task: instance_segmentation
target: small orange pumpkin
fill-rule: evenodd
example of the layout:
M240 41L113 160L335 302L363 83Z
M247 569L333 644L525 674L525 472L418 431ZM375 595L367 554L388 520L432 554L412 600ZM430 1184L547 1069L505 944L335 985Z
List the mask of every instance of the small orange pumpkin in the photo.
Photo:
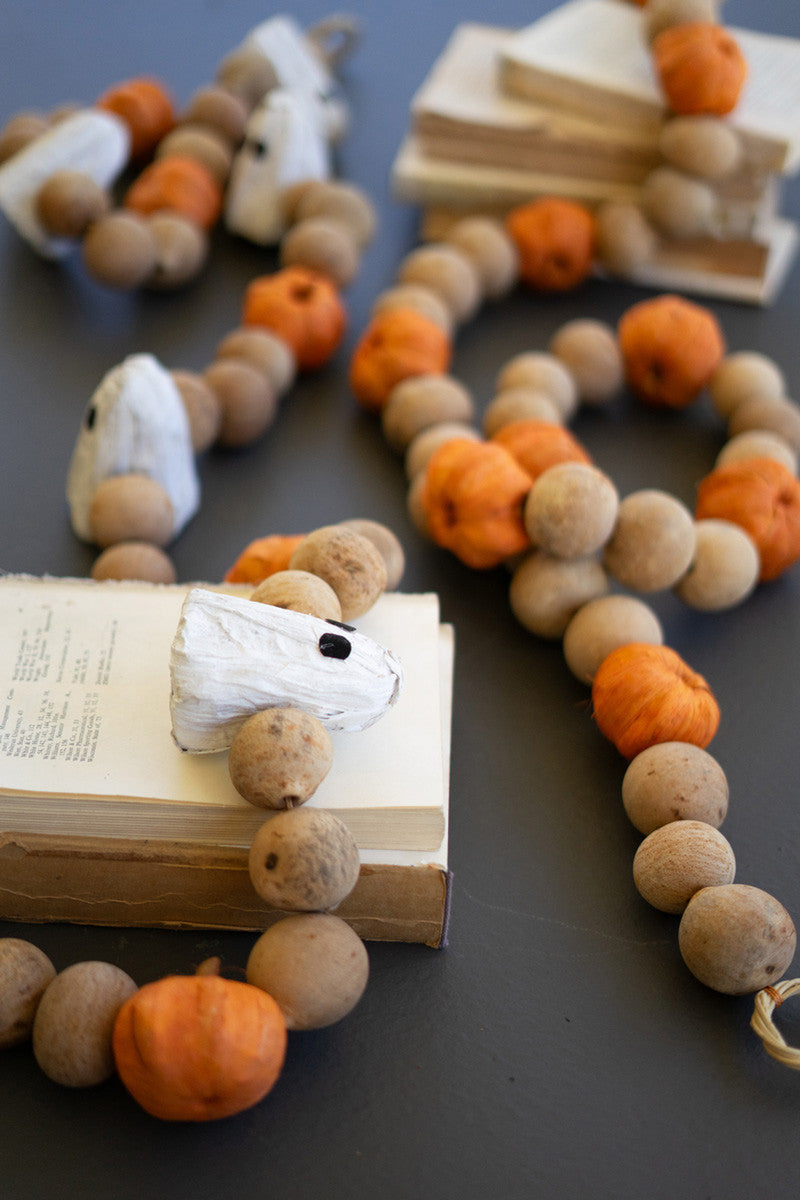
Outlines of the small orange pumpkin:
M623 756L630 759L651 745L672 741L687 742L705 748L716 733L720 717L718 705L705 679L691 669L677 653L667 646L633 642L616 648L604 659L596 673L592 687L594 718L600 730L616 747Z
M214 226L220 215L222 206L222 189L213 174L198 160L184 156L171 155L152 162L135 180L125 195L124 206L145 216L163 210L169 210L179 213L206 231Z
M564 291L574 288L586 278L591 271L595 247L595 220L588 208L573 201L557 197L546 197L513 209L506 218L506 228L518 251L520 277L531 286L546 291Z
M406 379L417 375L442 374L447 370L451 355L450 339L439 324L415 309L397 308L377 313L364 332L354 351L350 366L350 386L358 402L369 411L380 411L385 405L394 386Z
M121 83L107 90L96 102L96 106L117 115L128 127L131 137L131 158L141 159L152 154L156 146L175 125L176 120L172 99L163 85L156 80L147 78L136 78Z
M305 538L304 534L298 535L270 535L251 541L244 549L224 575L224 582L258 584L271 575L289 569L289 562L295 550Z
M745 530L756 545L761 560L760 578L762 582L776 579L800 558L800 480L782 464L769 458L757 457L718 467L702 480L697 491L696 519L717 518L731 521Z
M718 322L710 310L676 295L666 294L633 304L620 318L617 331L628 384L640 400L651 405L682 408L691 403L708 383L725 353L725 340Z
M347 312L338 290L331 280L322 274L299 266L289 266L273 274L259 277L252 281L245 292L242 314L242 325L264 327L279 336L293 350L299 370L310 370L322 366L334 353L344 337L347 325Z
M120 1079L136 1101L150 1114L161 1119L179 1121L205 1121L233 1115L259 1102L276 1083L284 1062L287 1042L286 1022L275 1000L256 986L210 974L169 976L143 986L124 1003L116 1019L113 1034L113 1051Z
M532 480L503 447L490 443L457 438L441 445L431 457L426 468L420 500L425 516L427 531L436 543L450 550L467 565L476 569L491 568L530 546L530 542L522 520L522 508Z
M675 25L663 30L651 44L654 63L662 88L673 111L682 115L709 115L724 116L735 108L747 75L746 61L736 40L727 30L713 22L695 21Z
M510 422L494 434L491 441L507 450L522 467L533 482L548 468L562 462L576 462L590 464L591 458L585 449L571 433L562 426L554 423L529 419Z

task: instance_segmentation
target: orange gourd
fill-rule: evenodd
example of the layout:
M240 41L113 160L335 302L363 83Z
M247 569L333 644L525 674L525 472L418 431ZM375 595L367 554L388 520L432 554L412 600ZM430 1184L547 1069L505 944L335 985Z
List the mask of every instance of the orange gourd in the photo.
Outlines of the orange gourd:
M274 573L288 569L290 560L295 550L307 535L271 535L256 539L249 543L226 572L223 579L227 582L258 584Z
M617 331L627 382L639 399L651 405L682 408L691 403L708 383L725 353L725 340L718 322L710 310L676 295L667 294L633 304L621 317Z
M520 277L531 286L545 291L564 291L574 288L586 278L591 271L595 247L595 219L587 207L572 201L556 197L547 197L513 209L506 218L506 228L518 251Z
M210 170L197 160L186 156L171 155L155 161L145 168L126 192L124 206L145 216L165 209L177 212L201 228L207 230L213 227L220 215L222 206L222 189Z
M301 370L314 369L323 365L339 347L347 326L347 314L338 290L331 280L322 274L300 266L289 266L271 275L260 277L252 281L245 293L241 322L246 326L256 326L268 329L289 345Z
M256 986L210 974L169 976L143 986L124 1003L115 1021L112 1044L117 1069L124 1086L145 1110L159 1119L178 1121L204 1121L233 1115L259 1102L275 1084L284 1063L287 1041L286 1023L275 1000Z
M633 642L619 647L605 658L596 672L592 687L594 718L600 730L616 747L623 756L630 759L648 747L657 743L674 741L691 743L704 749L716 733L720 717L718 705L705 679L690 669L681 657L667 646Z
M590 464L591 458L585 449L571 433L562 426L554 423L529 419L523 419L504 426L493 435L491 441L507 450L522 467L533 482L547 469L562 462L576 462Z
M731 521L745 530L756 545L761 560L760 581L774 580L800 558L800 480L782 464L769 458L756 457L718 467L702 480L697 491L696 518L716 518Z
M168 92L158 81L147 78L137 78L120 83L106 91L96 102L96 106L117 115L127 126L131 137L131 158L140 159L150 155L158 144L175 125L176 119L172 100Z
M652 52L656 71L669 104L674 112L683 115L709 115L724 116L735 108L747 75L746 61L735 38L721 26L712 22L695 21L674 25L662 31L653 41Z
M378 313L368 325L354 351L350 366L350 386L358 402L369 411L380 411L385 405L394 386L406 379L417 375L442 374L447 370L451 355L451 341L440 325L416 310L399 308Z
M457 438L445 443L436 450L428 462L420 499L431 538L438 544L450 550L468 566L478 569L491 568L530 546L530 542L522 521L522 508L532 480L503 447L490 443Z

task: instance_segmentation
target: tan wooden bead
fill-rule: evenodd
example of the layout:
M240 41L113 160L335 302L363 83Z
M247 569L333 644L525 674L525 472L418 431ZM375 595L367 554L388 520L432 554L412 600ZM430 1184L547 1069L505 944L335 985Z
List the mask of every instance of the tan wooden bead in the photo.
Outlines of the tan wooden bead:
M55 237L74 238L82 237L91 223L97 220L109 211L111 202L109 193L90 176L78 171L64 169L56 172L48 178L37 193L35 205L38 218L47 231Z
M470 424L474 416L475 408L473 399L466 387L450 375L427 374L409 377L392 388L381 414L382 432L388 443L399 453L403 453L416 435L432 425L446 421Z
M700 611L722 611L743 602L754 590L759 580L760 558L757 548L745 530L729 521L714 519L704 519L695 522L696 546L691 566L675 587L675 592L683 602Z
M696 537L693 516L678 499L658 489L642 489L627 496L620 503L615 530L605 547L603 558L606 569L624 586L634 591L649 593L673 587L689 568L694 553Z
M48 1078L62 1085L73 1088L95 1086L110 1078L115 1068L112 1046L112 1035L116 1017L122 1005L138 989L135 981L125 972L111 963L100 961L74 962L56 975L42 995L33 1023L32 1046L36 1062Z
M222 416L218 440L221 445L231 448L248 445L262 435L273 422L277 408L277 397L274 389L265 375L247 362L234 358L219 358L210 364L203 373L204 380L216 394L221 404Z
M671 167L665 166L653 170L642 185L641 198L643 211L655 228L669 238L690 238L707 232L712 228L717 204L716 194L712 188L703 182Z
M450 310L440 296L432 288L416 284L403 284L385 290L377 296L372 306L371 317L386 312L409 308L425 316L439 326L448 336L452 334L454 323Z
M229 139L211 127L192 122L186 122L177 126L166 135L159 144L154 155L157 159L175 155L190 158L201 163L213 176L221 186L225 186L230 173L233 156L233 149Z
M201 375L184 370L172 370L171 374L181 396L188 418L193 451L199 454L209 449L218 437L222 421L222 406L218 396Z
M167 490L153 478L139 474L125 474L108 477L100 482L94 492L89 509L89 524L92 541L103 549L118 542L132 540L150 542L157 546L165 546L173 536L174 512Z
M532 387L521 386L507 387L497 393L484 410L482 421L482 428L488 439L507 425L519 420L536 420L554 424L563 424L563 418L561 410L555 401L545 392Z
M219 65L215 75L216 82L239 97L250 111L267 92L280 85L280 81L270 60L256 47L243 46L235 50L225 57Z
M758 352L740 351L725 356L716 369L709 383L709 390L713 407L723 419L728 419L739 404L754 395L764 398L781 399L785 394L785 379L782 371L772 359Z
M50 122L44 114L32 112L21 112L11 117L5 125L0 130L0 164L6 161L49 128Z
M304 218L291 227L284 235L279 250L279 260L282 267L299 266L321 273L329 278L340 288L348 286L357 275L360 265L360 254L359 249L348 227L341 221L335 218L322 216Z
M345 824L330 811L301 807L276 813L260 829L253 840L248 858L249 872L256 892L271 905L285 911L322 911L336 908L355 886L360 873L360 857L355 840Z
M564 633L563 650L566 663L573 674L584 683L591 684L600 665L612 651L631 642L655 644L663 644L663 630L659 619L649 606L636 597L616 594L598 597L581 606L571 619Z
M209 240L205 231L192 221L175 212L158 211L146 218L156 247L156 261L154 269L144 282L149 289L164 291L178 289L196 278L206 263L209 247Z
M392 591L398 587L405 570L405 554L401 542L391 529L382 523L366 518L352 518L340 523L370 540L383 558L387 573L385 590Z
M705 985L724 994L743 995L757 991L777 981L793 960L796 944L796 931L790 915L777 899L759 888L743 884L730 883L725 885L703 888L694 895L686 907L679 926L679 947L686 966Z
M245 361L266 375L278 396L283 395L294 383L297 371L296 359L291 349L284 340L268 330L249 327L242 327L232 331L223 338L216 348L215 358L237 358Z
M401 263L398 273L398 281L403 284L416 284L429 288L439 295L446 305L455 323L465 322L475 314L482 299L480 281L477 269L466 255L455 247L441 243L432 243L417 248L409 253Z
M0 940L0 1050L26 1042L30 1038L37 1007L43 993L56 974L55 968L47 955L35 945L23 939L3 936Z
M624 365L615 330L603 321L587 318L571 320L560 327L551 339L548 348L567 368L576 382L579 401L590 406L601 406L612 400L620 393L624 379Z
M370 609L385 589L387 580L387 572L383 557L368 538L342 525L322 527L307 535L294 552L289 563L290 569L306 570L321 577L333 588L339 599L342 611L342 620L346 622L362 615Z
M596 467L582 463L566 462L545 470L534 482L523 506L523 522L533 544L554 557L566 559L580 558L595 553L608 541L615 524L619 503L618 493L611 479Z
M100 218L89 227L82 243L83 260L89 274L98 282L113 289L128 290L140 287L152 276L158 262L158 248L149 221L136 213L124 210L115 210Z
M754 429L737 434L726 442L716 459L715 466L721 466L727 463L744 461L754 457L766 457L776 460L796 475L798 468L798 455L781 435L769 431Z
M311 218L333 219L343 224L348 230L358 250L362 250L374 239L377 223L376 210L370 198L357 186L345 181L328 180L313 182L302 190L298 197L294 210L294 221L300 221Z
M411 477L406 497L406 510L411 521L418 533L426 538L430 537L427 521L427 515L422 502L422 496L425 485L425 470L420 470L417 474Z
M244 138L249 112L248 107L241 98L229 90L214 84L210 84L200 88L194 93L182 114L182 121L195 123L214 129L234 147L238 147Z
M648 43L652 43L659 33L674 25L698 21L715 23L718 18L719 0L647 0L646 8L643 15L644 21L644 34Z
M250 596L252 601L314 616L324 620L342 621L341 606L335 592L323 579L306 571L288 569L271 574L257 586Z
M566 560L556 559L535 549L526 555L513 571L509 595L512 610L516 618L526 629L540 637L552 639L561 638L571 619L581 606L608 591L608 580L600 564L593 558Z
M330 735L320 721L309 713L288 706L264 709L249 717L237 732L229 750L228 765L231 780L238 793L253 806L268 809L291 809L306 802L315 792L330 770L333 760L333 748Z
M516 246L500 221L491 218L478 216L460 219L445 233L444 240L464 253L474 264L478 272L484 296L491 300L499 299L508 294L518 281L519 273L519 258Z
M718 828L723 822L728 810L729 790L725 774L718 762L706 751L689 743L677 742L663 742L651 746L632 759L624 775L622 786L623 805L632 824L645 835L672 821L699 820Z
M728 424L729 433L733 436L737 434L757 429L777 434L786 441L795 452L800 451L800 406L785 398L775 398L753 395L740 402L730 416Z
M732 173L740 165L742 157L742 144L736 131L725 121L711 116L696 115L674 117L663 125L659 138L659 149L668 162L680 170L708 179L719 180Z
M578 392L575 378L563 363L552 353L532 351L519 354L508 361L498 374L495 384L495 395L510 388L525 387L547 394L558 408L561 421L567 421L576 412L578 401Z
M651 259L658 244L659 237L637 204L621 202L609 202L600 206L596 214L595 228L596 248L599 262L612 274L626 277Z
M692 896L703 887L710 887L733 883L736 867L734 852L727 839L712 826L704 822L689 820L672 822L650 833L639 846L633 861L633 875L635 886L644 900L661 911L677 914L683 912Z
M448 441L459 438L477 441L482 440L480 433L472 426L459 422L442 422L430 426L416 435L407 447L405 458L405 471L408 480L412 480L419 474L423 472L435 450Z
M161 548L150 543L142 541L127 541L111 545L98 556L91 568L91 577L96 580L136 580L162 584L171 584L176 582L177 574L173 563Z

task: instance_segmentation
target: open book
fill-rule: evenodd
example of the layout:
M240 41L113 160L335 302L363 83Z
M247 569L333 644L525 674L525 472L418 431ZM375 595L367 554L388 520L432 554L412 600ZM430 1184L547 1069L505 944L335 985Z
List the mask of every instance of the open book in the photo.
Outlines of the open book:
M226 754L190 755L179 750L169 731L169 656L187 587L8 577L0 579L0 917L22 920L75 920L117 924L191 924L203 927L264 927L266 909L247 885L246 854L253 835L270 814L245 803L229 782ZM442 932L446 895L449 740L453 631L440 623L436 596L388 594L358 624L359 630L393 651L404 665L405 683L396 705L373 726L359 733L334 733L334 766L308 804L333 811L350 827L360 847L363 877L349 901L374 936L437 942ZM383 931L380 907L384 890L393 908ZM158 892L147 895L145 880L158 880Z

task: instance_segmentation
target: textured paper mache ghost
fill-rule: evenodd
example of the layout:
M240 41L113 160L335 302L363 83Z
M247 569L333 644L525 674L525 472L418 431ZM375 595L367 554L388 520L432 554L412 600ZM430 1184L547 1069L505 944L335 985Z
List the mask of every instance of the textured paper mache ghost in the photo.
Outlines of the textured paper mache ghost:
M104 377L87 406L68 470L67 495L72 526L78 538L91 542L89 510L97 485L108 477L130 473L143 474L160 483L169 494L174 514L172 537L176 536L196 512L200 501L200 489L187 414L179 391L170 373L150 354L137 354L128 357Z

